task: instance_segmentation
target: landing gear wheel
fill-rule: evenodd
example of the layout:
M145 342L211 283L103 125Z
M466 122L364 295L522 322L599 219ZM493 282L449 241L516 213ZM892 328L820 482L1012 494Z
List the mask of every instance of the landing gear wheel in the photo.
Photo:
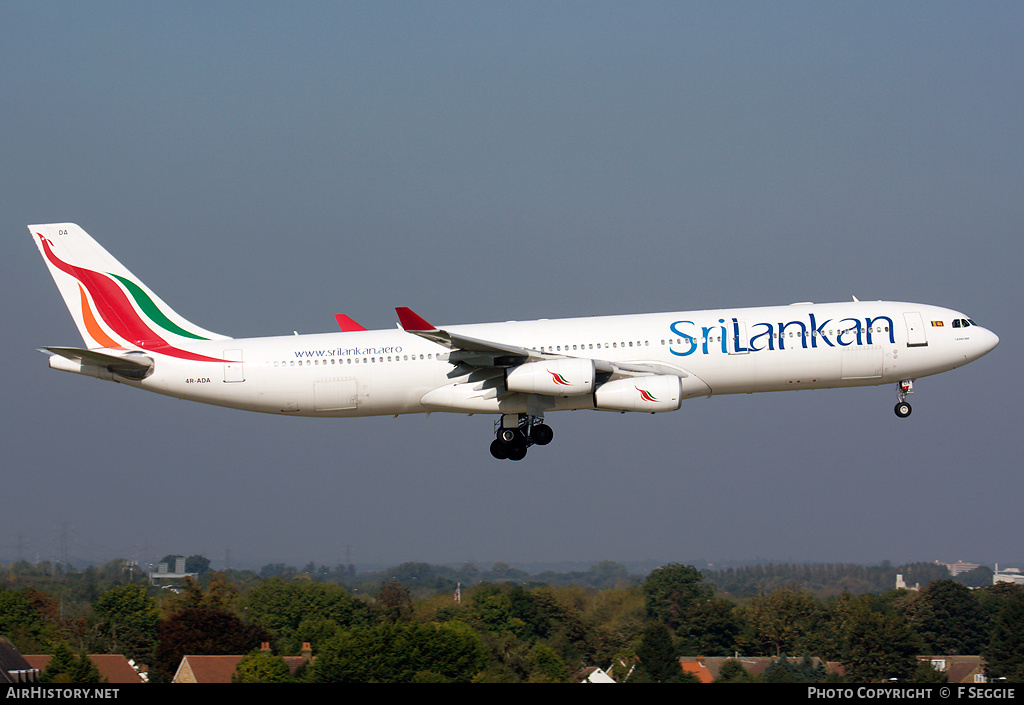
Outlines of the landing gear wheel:
M497 439L501 442L508 444L520 444L526 442L523 433L519 429L503 428L497 434Z
M506 443L497 439L490 444L490 452L493 457L500 460L508 459L510 446Z
M532 427L531 440L537 445L541 445L541 446L549 444L553 438L553 431L550 426L543 424L538 424Z
M526 456L528 448L532 445L547 445L553 440L553 430L544 423L544 417L520 413L518 414L504 414L495 422L494 439L490 446L490 454L497 459L507 459L515 461L521 460Z
M508 454L507 456L509 460L516 461L522 460L527 455L527 445L515 444L508 449Z
M894 410L896 415L900 418L905 418L909 416L912 412L912 408L910 404L904 401L902 401L897 403Z

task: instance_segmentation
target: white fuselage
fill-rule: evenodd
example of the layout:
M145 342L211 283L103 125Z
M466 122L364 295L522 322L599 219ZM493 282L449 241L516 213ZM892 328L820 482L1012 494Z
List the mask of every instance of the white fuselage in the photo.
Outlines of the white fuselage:
M954 369L989 352L999 339L958 311L908 302L852 302L446 326L447 331L561 357L656 365L683 378L683 398L711 395L874 385L910 380ZM152 374L139 382L118 378L119 382L175 397L253 411L308 416L347 417L447 411L466 413L524 413L530 405L530 394L485 394L471 370L448 361L448 348L400 329L196 342L192 350L230 363L186 361L155 354ZM548 396L542 405L551 410L595 408L593 395ZM62 358L51 358L53 366L68 369Z

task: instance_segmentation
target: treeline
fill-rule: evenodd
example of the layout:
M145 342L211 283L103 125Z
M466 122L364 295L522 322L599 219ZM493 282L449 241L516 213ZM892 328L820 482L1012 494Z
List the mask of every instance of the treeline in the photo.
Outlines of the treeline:
M944 564L919 562L896 566L884 562L873 566L848 563L771 563L719 568L711 567L700 568L706 582L711 584L719 594L739 599L748 598L784 586L797 585L822 598L849 592L855 594L879 593L895 588L898 575L910 589L948 577L969 587L981 587L992 584L993 570L984 567L952 578ZM630 573L621 563L603 560L584 571L559 572L551 570L533 574L500 561L486 569L471 563L449 566L410 562L376 571L357 573L352 565L329 568L311 563L301 568L279 564L268 564L259 571L260 577L308 578L319 581L336 582L354 589L368 590L390 578L421 591L453 590L459 584L470 585L482 582L514 582L525 585L581 586L597 588L610 588L641 584L645 576Z
M810 657L839 664L852 682L885 680L933 681L942 675L918 664L917 654L981 654L991 676L1024 681L1024 587L1004 584L973 590L944 576L923 584L920 591L891 589L890 584L875 592L823 594L814 586L834 585L823 577L849 573L834 568L806 571L803 567L766 566L758 572L702 571L673 563L639 578L615 563L598 563L569 585L564 574L546 576L551 582L498 563L485 571L468 565L456 568L410 563L367 575L343 569L347 582L325 579L332 571L274 568L265 576L249 571L205 572L198 581L186 580L173 591L150 585L132 564L119 561L80 572L23 564L8 566L0 586L0 630L24 653L50 653L67 671L45 674L48 679L84 678L83 654L120 653L150 666L151 681L168 681L186 654L248 654L238 668L239 681L338 682L569 682L586 666L602 667L624 682L686 681L677 659L684 656L770 656L780 665L763 673L759 679L839 680L838 674L810 665ZM737 661L722 669L722 680L755 680ZM299 655L308 642L315 658L295 671L282 657ZM720 572L734 582L728 591L719 587ZM869 571L859 577L861 588L873 577ZM800 579L776 584L782 574Z
M749 597L787 585L797 585L822 597L837 595L847 592L855 594L878 593L895 588L898 574L909 588L915 585L924 586L934 581L951 577L945 565L933 563L914 563L896 567L888 563L872 566L843 563L792 564L788 563L776 564L768 563L703 571L706 579L720 592L738 598ZM956 580L972 587L982 586L958 576ZM980 584L991 584L992 570L987 570L987 580Z

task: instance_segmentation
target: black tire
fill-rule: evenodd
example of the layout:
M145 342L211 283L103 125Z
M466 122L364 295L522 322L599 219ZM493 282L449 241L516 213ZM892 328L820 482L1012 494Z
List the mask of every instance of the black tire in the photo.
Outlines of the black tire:
M543 446L549 444L553 438L553 431L550 426L543 424L539 424L532 427L531 439L535 444Z
M508 444L496 439L490 445L490 452L493 457L500 460L509 459L509 450L510 446Z
M522 444L518 444L511 446L508 450L508 459L514 461L522 460L527 455L527 447Z
M900 418L905 418L909 416L912 412L912 408L910 404L906 402L900 402L896 404L894 411L896 415Z

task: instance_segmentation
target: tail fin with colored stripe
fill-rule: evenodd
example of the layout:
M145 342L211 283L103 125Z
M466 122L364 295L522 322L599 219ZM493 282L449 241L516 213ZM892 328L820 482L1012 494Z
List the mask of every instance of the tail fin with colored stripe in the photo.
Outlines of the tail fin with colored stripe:
M228 338L194 325L174 311L76 224L59 223L28 226L49 270L75 321L88 349L145 350L187 359L207 359L188 351L189 343Z

